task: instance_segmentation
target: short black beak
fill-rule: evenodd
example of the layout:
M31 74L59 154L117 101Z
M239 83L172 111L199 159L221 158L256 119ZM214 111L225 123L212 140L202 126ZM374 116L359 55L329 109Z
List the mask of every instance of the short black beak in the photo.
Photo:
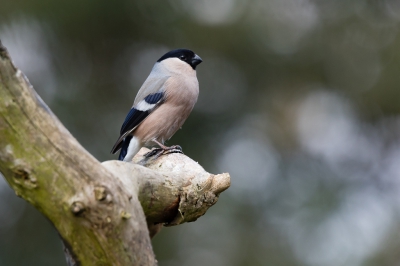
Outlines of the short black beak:
M194 58L193 56L193 58L191 62L193 67L194 68L203 61L196 53Z

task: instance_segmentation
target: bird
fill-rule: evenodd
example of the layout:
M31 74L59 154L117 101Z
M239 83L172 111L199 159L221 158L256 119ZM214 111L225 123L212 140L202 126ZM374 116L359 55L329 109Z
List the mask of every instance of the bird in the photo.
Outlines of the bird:
M149 75L139 90L133 104L124 121L120 130L120 135L110 153L115 154L120 149L119 160L127 162L131 162L133 158L143 146L151 146L158 145L159 147L145 154L145 157L159 156L173 152L178 152L182 153L182 148L178 145L168 147L164 145L165 141L169 140L183 124L188 117L197 101L199 93L199 85L196 73L196 67L203 61L199 56L189 49L176 49L166 53L156 61Z

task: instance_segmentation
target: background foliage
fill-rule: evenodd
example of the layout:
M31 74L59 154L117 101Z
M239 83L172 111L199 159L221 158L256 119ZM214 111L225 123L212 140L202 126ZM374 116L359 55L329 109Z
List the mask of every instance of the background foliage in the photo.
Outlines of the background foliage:
M185 153L213 173L231 172L233 186L222 195L218 204L197 222L163 230L153 241L160 265L276 265L333 265L399 265L400 178L400 2L395 0L370 1L312 0L170 0L130 1L86 0L54 1L3 0L0 4L0 38L11 54L17 66L23 70L40 95L83 146L101 161L115 159L109 152L138 90L154 63L164 53L173 48L191 48L205 60L197 69L201 92L195 109L184 126L167 144L181 144ZM50 223L29 205L15 196L4 180L0 179L0 265L65 265L60 241Z

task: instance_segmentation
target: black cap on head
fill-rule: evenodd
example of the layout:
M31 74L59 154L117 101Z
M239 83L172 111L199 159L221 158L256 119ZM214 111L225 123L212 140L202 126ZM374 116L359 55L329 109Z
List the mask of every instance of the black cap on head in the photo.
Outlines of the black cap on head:
M196 66L202 62L202 59L192 51L187 49L175 49L177 50L173 50L163 55L157 62L160 62L166 59L171 58L177 58L187 63L194 69L196 69Z

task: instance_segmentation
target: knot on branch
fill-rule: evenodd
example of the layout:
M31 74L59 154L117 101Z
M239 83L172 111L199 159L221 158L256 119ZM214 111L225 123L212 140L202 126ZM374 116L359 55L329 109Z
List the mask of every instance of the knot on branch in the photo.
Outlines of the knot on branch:
M77 216L82 214L86 209L83 203L78 201L76 201L71 204L71 212L75 215Z
M230 178L229 174L225 173L224 174L214 175L210 174L208 178L202 184L197 183L184 189L180 197L180 201L178 209L179 213L174 219L174 220L164 225L171 226L180 224L186 222L192 222L197 220L201 216L205 214L209 207L215 204L218 200L219 194L230 186Z
M99 185L94 187L94 195L96 200L105 203L109 203L110 205L113 201L113 197L111 193L108 188L104 186Z

